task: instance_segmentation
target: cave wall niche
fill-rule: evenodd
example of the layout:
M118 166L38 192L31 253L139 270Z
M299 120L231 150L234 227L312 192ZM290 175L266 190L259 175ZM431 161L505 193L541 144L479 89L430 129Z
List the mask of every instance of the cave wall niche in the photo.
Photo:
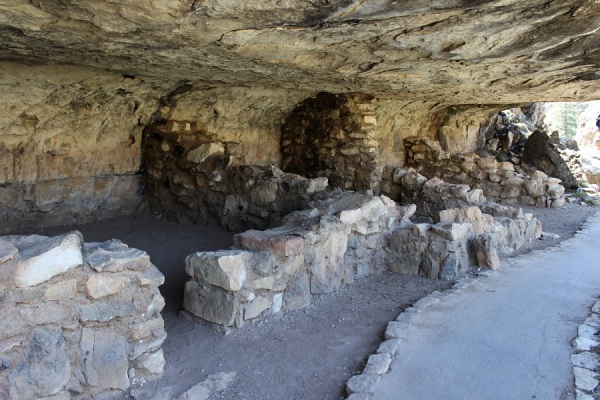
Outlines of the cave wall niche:
M311 180L291 174L285 174L276 167L280 164L279 141L281 122L299 99L288 91L278 89L227 87L196 88L186 85L163 99L163 104L153 122L145 128L143 136L143 155L146 168L145 179L149 203L154 210L183 222L221 225L233 230L254 228L261 229L279 225L284 214L304 207L309 193L326 188L326 180ZM299 98L305 97L306 93L299 93Z
M139 172L141 164L141 138L142 128L158 105L140 79L126 79L122 76L88 68L65 66L27 66L5 62L0 64L0 73L2 77L0 113L0 233L46 226L81 223L104 218L135 213L143 203L143 181Z
M286 119L281 130L282 170L308 177L327 176L330 186L350 190L373 190L378 193L381 177L381 169L378 162L379 143L376 138L375 97L361 93L333 94L329 93L320 93L301 102Z

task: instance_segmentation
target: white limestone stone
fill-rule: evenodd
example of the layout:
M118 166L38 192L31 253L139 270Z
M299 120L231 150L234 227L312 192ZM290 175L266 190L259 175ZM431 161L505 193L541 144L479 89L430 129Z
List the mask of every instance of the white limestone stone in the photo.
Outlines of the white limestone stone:
M223 154L225 151L224 147L218 143L206 143L199 146L188 153L186 157L187 160L199 164L203 162L212 155L217 154Z
M20 252L20 259L14 272L14 278L16 286L21 288L34 286L49 280L53 277L83 264L82 247L83 240L81 234L77 231L47 239L25 249Z
M252 257L252 253L246 251L234 250L224 250L226 251L206 252L199 252L191 255L186 258L186 273L194 279L231 291L236 291L240 290L246 280L247 274L246 269L250 262Z

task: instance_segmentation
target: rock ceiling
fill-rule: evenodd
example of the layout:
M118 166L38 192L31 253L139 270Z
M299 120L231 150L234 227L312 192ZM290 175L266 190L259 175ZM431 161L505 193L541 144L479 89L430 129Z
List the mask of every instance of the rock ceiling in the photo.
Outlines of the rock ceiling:
M423 0L307 0L194 0L5 0L0 3L0 60L32 64L67 64L88 66L144 78L153 82L186 82L210 85L263 86L315 92L324 90L333 92L362 91L384 98L437 101L446 104L503 104L542 100L588 100L600 98L600 0L531 1Z

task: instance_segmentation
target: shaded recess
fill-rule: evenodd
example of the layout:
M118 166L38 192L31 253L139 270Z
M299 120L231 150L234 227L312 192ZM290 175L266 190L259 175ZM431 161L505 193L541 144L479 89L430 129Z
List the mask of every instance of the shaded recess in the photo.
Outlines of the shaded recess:
M311 178L327 176L331 187L353 190L370 190L378 191L381 179L381 169L376 159L379 143L375 138L376 119L374 113L376 99L372 96L361 93L333 94L328 93L321 93L300 103L286 119L282 127L281 136L282 170Z

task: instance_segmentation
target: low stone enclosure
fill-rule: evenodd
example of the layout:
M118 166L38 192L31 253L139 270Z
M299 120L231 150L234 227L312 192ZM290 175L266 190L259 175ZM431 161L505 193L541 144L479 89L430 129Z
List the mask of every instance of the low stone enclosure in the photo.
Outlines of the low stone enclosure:
M355 279L386 270L401 273L450 280L464 275L472 265L493 270L499 266L499 254L506 254L530 243L541 236L541 223L530 214L517 209L487 202L480 189L471 190L467 185L448 184L436 178L429 180L413 170L405 170L402 178L407 182L414 182L410 192L426 206L434 222L413 223L409 220L417 211L415 204L399 205L384 195L376 196L367 192L323 191L314 195L307 209L293 212L284 217L281 226L262 231L250 230L236 235L234 249L211 252L199 252L186 257L186 272L192 278L185 284L184 309L205 320L227 326L240 326L246 321L286 309L299 309L309 305L313 294L332 293Z
M116 395L134 383L142 383L161 374L165 363L161 346L166 337L161 311L165 304L158 288L164 281L164 277L151 262L145 252L132 248L115 239L102 243L84 243L81 233L76 231L50 238L41 235L0 237L0 390L0 398L22 399L45 398L59 399L80 398L105 398Z

